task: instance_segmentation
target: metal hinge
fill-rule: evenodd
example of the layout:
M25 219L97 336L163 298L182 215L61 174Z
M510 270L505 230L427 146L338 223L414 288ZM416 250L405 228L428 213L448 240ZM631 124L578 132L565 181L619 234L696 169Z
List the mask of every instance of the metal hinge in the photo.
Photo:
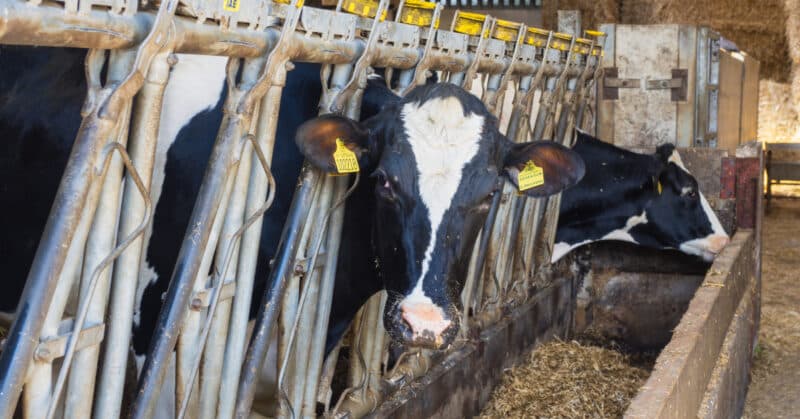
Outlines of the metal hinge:
M619 70L615 67L608 67L603 69L602 90L602 98L606 100L619 100L619 88L641 88L641 80L632 78L626 79L622 79L618 78Z
M645 86L645 90L667 89L671 89L671 101L685 101L687 96L688 82L688 70L682 69L672 69L672 79L646 79ZM641 79L635 78L618 78L619 70L615 67L608 67L603 69L602 94L602 98L606 100L619 100L619 88L641 88L642 84Z

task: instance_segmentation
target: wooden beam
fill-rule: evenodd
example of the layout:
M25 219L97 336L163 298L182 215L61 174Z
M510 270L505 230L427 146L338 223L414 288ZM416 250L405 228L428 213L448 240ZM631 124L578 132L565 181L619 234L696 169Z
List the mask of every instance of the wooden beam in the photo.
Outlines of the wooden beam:
M631 404L625 415L626 418L647 419L685 417L696 417L733 316L752 277L754 263L754 235L752 230L740 229L733 237L731 242L716 259L690 304L688 309L675 330L671 341L663 350L650 377Z

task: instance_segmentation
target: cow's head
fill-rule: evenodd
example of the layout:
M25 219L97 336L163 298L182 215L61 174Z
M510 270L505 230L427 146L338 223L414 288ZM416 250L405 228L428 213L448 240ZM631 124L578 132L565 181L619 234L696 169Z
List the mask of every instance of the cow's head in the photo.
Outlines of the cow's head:
M555 262L571 250L588 243L605 240L626 241L657 249L678 249L686 253L699 256L710 262L728 242L729 238L709 204L699 189L697 181L687 170L674 146L670 144L659 146L654 154L639 154L601 141L578 129L574 150L582 156L586 165L587 176L576 186L563 195L557 235L551 261Z
M658 147L655 157L660 164L660 171L655 178L654 191L654 198L646 209L647 223L642 225L640 243L681 250L685 253L702 257L707 261L712 261L715 257L729 241L729 237L708 202L699 189L698 182L685 167L674 145L666 144ZM643 243L651 239L654 243Z
M478 99L457 86L441 83L418 87L405 97L388 104L375 116L361 123L339 116L327 115L309 121L298 130L296 140L300 149L313 165L329 173L335 173L341 168L350 151L357 160L360 170L369 176L368 187L374 187L375 211L371 221L373 246L377 255L381 278L389 296L384 316L384 325L394 339L411 345L441 348L449 344L458 330L459 295L462 289L472 248L503 176L517 185L521 170L525 175L540 169L544 179L522 192L528 196L546 196L557 192L580 181L584 172L583 160L570 149L551 142L513 144L498 132L495 120Z

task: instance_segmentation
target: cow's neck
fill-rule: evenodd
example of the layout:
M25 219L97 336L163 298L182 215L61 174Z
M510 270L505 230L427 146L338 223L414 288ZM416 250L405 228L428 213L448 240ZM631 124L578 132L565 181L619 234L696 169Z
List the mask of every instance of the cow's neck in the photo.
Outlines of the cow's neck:
M631 234L632 229L648 222L646 210L648 204L655 196L654 187L657 163L654 157L628 151L600 141L579 138L573 149L585 160L587 176L576 187L566 190L562 195L562 199L558 230L552 257L553 263L573 249L588 243L605 240L614 240L638 243Z

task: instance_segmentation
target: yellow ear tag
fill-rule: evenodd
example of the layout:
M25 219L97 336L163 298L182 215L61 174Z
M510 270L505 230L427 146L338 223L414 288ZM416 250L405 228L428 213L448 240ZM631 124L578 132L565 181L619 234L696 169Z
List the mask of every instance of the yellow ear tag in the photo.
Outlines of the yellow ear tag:
M518 172L518 185L519 191L524 191L544 184L544 176L543 169L535 164L533 161L528 161L523 169Z
M238 12L240 8L240 0L223 0L223 8L225 11L234 12Z
M355 153L346 147L344 143L341 139L337 138L336 141L336 149L333 155L336 168L339 174L355 173L360 171L358 161Z
M659 182L657 182L657 190L659 195L663 194L662 193L662 185L659 180Z

